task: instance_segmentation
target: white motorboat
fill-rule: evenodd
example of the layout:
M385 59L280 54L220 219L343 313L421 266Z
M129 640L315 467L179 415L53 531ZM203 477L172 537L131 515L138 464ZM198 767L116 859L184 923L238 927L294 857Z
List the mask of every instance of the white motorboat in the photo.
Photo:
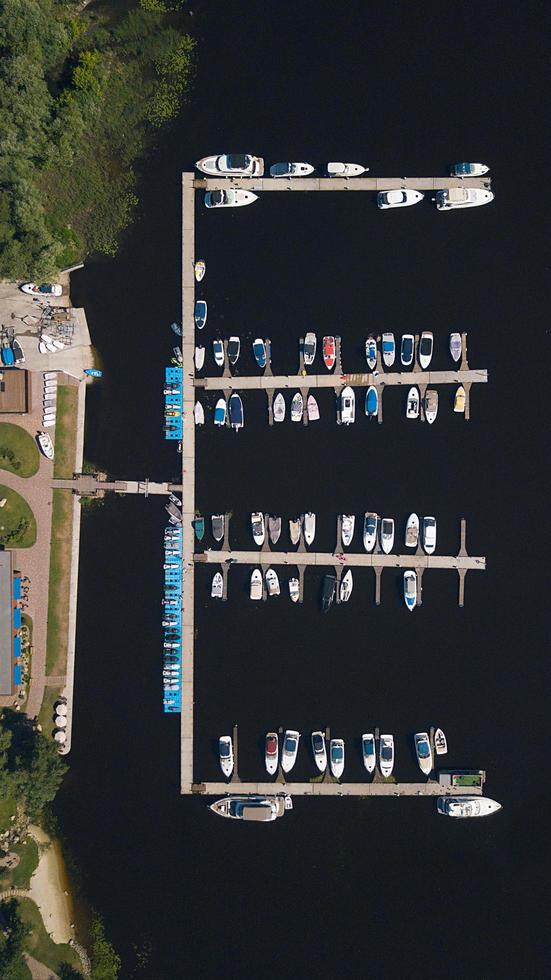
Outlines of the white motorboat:
M297 518L289 520L289 530L291 542L294 545L298 544L300 538L302 526L302 517Z
M250 587L250 599L254 601L261 600L263 595L263 580L261 571L256 567L251 574Z
M411 334L403 334L401 340L401 362L403 366L408 367L412 365L414 356L415 340L414 336Z
M284 815L286 811L292 809L292 798L288 796L277 795L264 797L256 796L231 796L221 799L210 805L209 809L218 815L225 818L255 822L271 822Z
M54 447L53 442L49 434L45 432L39 432L37 435L37 440L40 450L47 459L52 460L54 457Z
M220 766L224 775L228 778L232 775L234 765L233 746L231 736L221 736L219 739L219 754Z
M394 542L395 526L394 519L390 518L382 518L381 523L381 546L384 553L389 554L392 550Z
M465 388L461 385L459 385L455 393L454 400L454 413L465 414L466 396Z
M307 414L309 422L320 420L320 415L318 403L313 395L309 395L307 399Z
M265 578L268 595L269 597L280 596L280 585L278 576L275 570L271 567L266 570Z
M307 368L312 365L315 357L317 346L317 338L315 332L307 332L303 342L303 348L304 364Z
M327 165L327 174L331 177L356 177L370 170L368 168L356 163L334 162L329 162Z
M450 817L463 818L470 818L486 816L496 812L501 809L501 804L496 801L483 797L474 797L465 796L461 797L439 797L437 801L437 811Z
M447 754L448 748L447 739L442 729L436 728L434 735L434 743L435 751L436 755L442 755Z
M324 733L321 731L316 731L311 733L311 742L314 759L317 769L322 773L326 771L327 765L327 755L325 737Z
M195 355L194 357L196 370L200 370L203 368L205 359L205 346L195 346Z
M406 419L418 419L420 412L420 397L418 387L413 386L409 389L406 406Z
M228 358L230 365L234 366L239 358L240 354L240 338L237 336L231 336L229 339L227 348Z
M274 732L269 732L266 734L265 745L265 767L269 775L274 775L277 771L279 760L279 742L278 733Z
M224 343L220 338L216 338L213 342L213 354L216 365L220 367L224 365L225 356Z
M436 546L436 529L437 531L436 519L432 516L426 516L423 518L422 535L422 541L424 550L428 554L433 554Z
M408 548L417 548L419 541L419 529L420 525L418 515L415 513L411 513L407 521L405 537L405 546Z
M364 765L368 773L373 773L376 763L376 759L375 738L373 733L366 733L362 735L362 754Z
M282 770L286 773L290 772L295 764L297 756L300 736L299 731L287 730L285 732L282 750L281 763Z
M368 418L374 418L378 415L379 401L379 395L377 389L373 384L367 389L365 403L365 413Z
M204 413L204 409L201 403L197 401L194 407L194 417L195 425L200 426L204 424L205 418Z
M393 332L386 332L382 334L381 345L383 362L386 367L392 367L395 361L396 349L395 338Z
M348 602L352 593L353 587L353 577L351 569L348 569L343 576L340 582L339 591L339 598L341 603Z
M413 611L417 603L417 575L415 570L406 570L403 574L403 590L405 603L409 611Z
M258 199L258 195L246 190L229 188L228 190L217 190L205 192L204 199L205 206L209 209L218 208L230 208L246 206L251 204Z
M423 331L421 335L418 352L419 363L422 370L426 370L428 367L431 361L433 353L433 344L434 340L432 331Z
M394 739L393 735L387 734L385 735L380 735L379 744L379 767L381 774L384 778L388 778L392 773L394 765Z
M227 410L227 404L225 399L222 397L217 400L215 407L214 416L214 426L224 426L226 422Z
M489 167L482 163L464 162L454 163L450 169L451 176L462 177L479 177L484 175L489 172Z
M421 732L414 735L415 750L419 767L424 774L428 776L431 772L433 767L433 756L431 747L429 737L427 732Z
M365 353L367 364L370 370L373 371L376 366L377 360L377 346L375 338L371 336L366 340L365 347Z
M376 544L379 518L377 514L372 512L366 512L364 516L363 539L364 547L367 552L372 552Z
M263 546L265 539L265 522L263 513L259 512L254 512L251 516L251 523L253 539L258 546Z
M247 154L223 154L219 155L213 155L202 158L196 162L196 169L210 176L249 177L262 176L264 172L264 160L260 157Z
M207 322L208 310L207 302L204 300L196 300L194 308L194 318L197 329L203 329Z
M300 596L300 586L299 579L294 577L289 580L288 585L290 598L293 603L298 603Z
M306 512L303 519L304 533L304 537L306 544L310 546L313 542L315 536L316 524L316 515L312 512Z
M417 204L423 199L424 195L418 191L411 189L397 189L393 190L385 191L377 193L377 205L379 209L386 209L407 207Z
M286 403L283 394L280 392L275 395L272 408L274 422L283 422L286 414Z
M216 572L212 579L211 590L211 598L223 599L223 578L221 572Z
M427 389L424 396L424 409L426 421L431 424L435 421L438 411L438 393L436 389Z
M332 775L337 779L341 778L343 774L345 761L344 740L341 738L333 738L330 742L329 759Z
M490 203L494 198L493 193L489 190L474 188L461 187L436 191L436 206L439 211L470 208L481 206Z
M355 395L353 390L350 386L346 386L342 391L340 395L340 402L339 423L346 426L347 426L355 422Z
M355 524L355 515L347 515L343 514L341 517L341 533L343 546L348 547L351 543L354 532Z
M460 361L462 354L462 338L461 334L457 332L450 333L450 339L449 343L450 353L454 362Z
M244 427L244 415L242 399L237 392L233 392L228 402L228 411L230 426L236 431Z
M205 275L206 271L206 264L204 260L197 260L194 264L194 270L195 278L197 282L201 282Z
M296 392L293 397L291 405L291 422L299 422L303 420L304 403L302 394L300 392Z
M270 541L274 546L278 542L281 534L281 530L282 524L281 517L270 515L268 518L268 528Z
M310 175L314 172L314 166L304 162L282 162L274 164L270 168L270 175L275 178L284 177L302 177Z
M215 541L219 542L223 540L225 529L225 514L219 514L217 515L212 515L211 520L212 534Z

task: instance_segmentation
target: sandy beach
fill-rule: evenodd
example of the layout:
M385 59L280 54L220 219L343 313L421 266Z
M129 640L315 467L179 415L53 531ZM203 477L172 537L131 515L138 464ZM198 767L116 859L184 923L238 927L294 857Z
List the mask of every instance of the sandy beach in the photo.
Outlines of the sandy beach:
M41 913L45 927L55 943L66 943L73 938L71 901L67 891L66 879L62 855L59 844L51 839L41 828L31 824L29 832L39 846L39 863L30 881L30 896L36 903Z

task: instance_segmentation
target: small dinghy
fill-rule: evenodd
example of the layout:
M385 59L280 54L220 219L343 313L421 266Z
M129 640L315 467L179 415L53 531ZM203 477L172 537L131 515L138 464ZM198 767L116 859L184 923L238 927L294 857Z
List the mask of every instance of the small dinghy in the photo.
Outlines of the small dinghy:
M451 356L454 362L459 362L461 358L462 354L462 338L460 333L455 332L450 335L449 347Z
M314 362L317 346L317 341L316 334L312 332L308 332L304 338L303 349L304 363L306 367L310 367Z
M366 733L362 735L362 754L364 765L368 773L372 773L374 770L376 762L375 738L373 733Z
M266 345L264 339L258 338L253 341L252 349L255 359L259 368L263 369L266 367L267 359Z
M314 396L309 394L307 401L307 410L308 420L312 422L320 419L320 416L318 404Z
M416 755L419 767L424 775L429 775L433 767L433 757L429 737L427 732L422 732L414 734L414 742Z
M388 778L392 773L394 765L394 736L389 734L380 735L379 744L379 768L383 778Z
M223 578L221 572L216 572L213 578L211 588L211 597L214 598L221 599L223 595Z
M227 408L226 400L223 397L217 400L214 413L214 426L224 426L226 422Z
M302 177L310 175L314 172L314 167L308 163L302 162L280 162L270 166L270 175L275 178L288 177Z
M266 572L265 578L267 590L270 597L280 595L280 585L278 576L274 569L270 567Z
M327 165L327 172L328 176L345 177L356 177L368 171L368 168L356 163L334 162L329 162Z
M203 425L205 420L204 411L202 404L197 400L194 407L194 415L195 425L199 426Z
M340 395L339 406L339 414L338 423L347 426L354 423L355 419L355 395L353 390L349 385L342 390Z
M330 741L329 759L332 775L337 779L341 778L343 774L345 761L344 748L344 741L340 738L335 738Z
M283 422L285 418L286 412L286 405L285 400L283 394L280 392L276 394L273 403L273 414L274 422Z
M265 768L269 775L274 775L277 771L279 760L279 744L278 733L274 732L268 732L265 741Z
M172 322L174 323L171 323L171 329L175 334L176 336L181 337L182 335L182 328L180 324L176 322Z
M226 778L230 777L233 771L234 764L233 747L231 736L221 736L219 739L219 759L221 768L223 773Z
M204 260L197 260L194 266L194 270L195 278L197 282L201 282L205 275L206 271L206 264Z
M429 366L432 359L433 351L433 345L434 341L432 332L428 331L423 331L419 342L418 355L419 363L422 370L426 370Z
M289 520L289 530L291 542L294 545L298 544L300 538L302 526L302 520L299 516L299 518Z
M325 613L330 609L334 601L336 590L336 576L331 573L327 573L324 577L322 585L322 592L321 601L322 609Z
M230 424L233 429L237 431L244 427L244 418L243 405L240 395L234 392L230 397L228 404L228 411Z
M302 394L300 392L296 392L293 397L291 405L291 422L299 422L303 420L304 403Z
M420 397L418 388L416 386L412 386L409 390L407 399L406 410L406 419L418 419L420 411Z
M376 340L371 336L366 340L365 347L365 353L367 364L370 370L373 371L376 366L377 360L377 349Z
M366 512L364 516L364 520L363 539L364 547L367 552L372 552L375 546L377 538L378 526L379 519L377 514L372 512Z
M382 343L381 343L383 362L386 367L392 367L395 361L396 349L394 334L391 332L387 332L382 334Z
M199 300L195 302L194 314L195 324L198 329L203 329L206 324L208 311L207 306L207 302L204 300Z
M417 548L419 541L419 527L420 527L418 515L412 512L409 517L406 525L405 542L405 546L408 548Z
M229 338L227 351L230 364L233 366L235 365L239 357L240 353L240 338L236 336L233 336Z
M257 568L252 571L250 585L250 600L257 601L262 599L263 591L263 583L262 574L260 570Z
M454 403L454 412L464 414L465 410L466 395L464 387L461 384L457 389L455 394Z
M336 362L336 344L334 336L324 336L322 344L323 356L323 360L327 370L331 371L334 367Z
M341 534L343 546L348 547L352 541L355 525L355 515L342 515L341 517Z
M427 389L424 398L424 408L426 421L431 424L435 421L438 410L438 392L434 389Z
M340 582L339 593L340 602L343 603L348 601L352 593L353 587L353 579L352 572L349 568L345 573Z
M271 543L275 545L279 540L281 533L282 522L281 517L278 517L270 515L268 518L268 528L269 536Z
M290 598L293 603L297 603L299 601L300 593L300 584L298 579L293 577L289 581L288 585Z
M251 528L254 541L259 547L263 545L265 540L265 526L264 515L260 512L254 512L251 516Z
M224 345L223 341L218 338L213 341L213 354L216 365L220 367L224 365L225 356Z
M443 755L447 753L448 749L447 739L442 729L437 728L434 734L434 746L436 755Z
M194 357L196 370L200 370L203 368L205 360L205 346L195 346L195 355Z
M218 515L212 515L211 519L212 535L215 541L218 542L222 541L224 536L225 524L225 514L220 514Z
M392 550L394 542L394 538L395 528L394 519L390 518L382 518L381 523L381 543L382 549L385 554L389 554Z
M304 538L307 545L310 546L314 540L316 528L316 515L312 512L307 512L304 516L303 522L304 526Z
M314 759L317 769L321 772L325 772L327 765L327 753L324 733L320 731L316 731L311 733L311 742Z
M367 390L365 404L365 414L371 418L376 417L378 413L379 401L379 397L377 389L375 386L371 385Z
M417 576L415 570L406 570L403 575L403 583L404 601L409 611L413 611L417 602Z
M489 172L489 167L483 163L463 162L453 164L450 170L451 176L460 177L479 177L484 175Z
M197 517L193 522L194 532L197 540L202 541L204 537L205 531L205 519L202 517Z

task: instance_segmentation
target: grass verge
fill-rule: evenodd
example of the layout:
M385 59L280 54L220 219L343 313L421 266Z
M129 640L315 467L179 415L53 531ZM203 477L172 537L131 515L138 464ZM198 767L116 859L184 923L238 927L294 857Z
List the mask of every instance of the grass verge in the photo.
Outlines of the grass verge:
M57 406L55 436L54 479L71 479L74 471L76 446L76 428L78 390L76 386L59 385L57 389Z
M31 877L38 864L39 857L37 843L29 837L20 843L10 848L10 851L20 855L20 862L18 866L12 870L2 871L0 877L0 890L6 890L12 887L23 889L28 889L30 884Z
M40 912L35 903L28 899L19 899L18 902L21 918L31 929L30 935L26 937L25 948L27 952L54 972L58 972L62 964L67 963L74 967L78 968L80 964L79 958L75 951L67 944L57 944L52 941L45 929Z
M52 530L50 558L46 673L53 675L66 674L67 642L71 561L73 506L73 497L71 493L63 490L54 490L52 504Z
M35 441L29 433L18 425L11 423L0 423L0 468L24 478L28 478L36 474L39 468L40 456L38 448Z
M0 499L5 498L7 503L0 509L0 545L22 548L31 547L36 542L36 523L34 515L26 500L20 494L4 485L0 485Z

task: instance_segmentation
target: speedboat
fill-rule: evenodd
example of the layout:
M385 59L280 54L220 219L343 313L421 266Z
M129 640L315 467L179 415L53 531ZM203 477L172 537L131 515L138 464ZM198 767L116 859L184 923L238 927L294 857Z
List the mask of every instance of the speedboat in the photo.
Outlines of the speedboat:
M448 749L447 740L445 735L442 729L437 728L434 734L434 743L435 751L436 755L443 755L447 753Z
M195 278L197 282L201 282L205 275L206 271L206 264L204 260L197 260L194 265L194 270Z
M261 338L258 338L253 341L252 350L253 348L253 354L258 365L261 369L265 369L267 361L265 341Z
M283 395L280 391L275 397L273 403L273 414L274 422L280 422L284 421L286 412L286 405L285 400Z
M223 774L228 778L230 777L233 771L234 763L232 738L229 736L221 736L219 739L219 754L220 764Z
M285 732L282 750L281 765L283 772L287 773L291 771L296 761L300 736L299 731L287 730Z
M271 514L268 518L268 527L270 540L273 545L277 544L281 534L281 528L282 524L281 517L276 517Z
M379 766L381 774L384 778L388 778L392 773L394 765L394 739L393 735L387 734L385 735L380 735L379 744Z
M195 324L198 329L203 329L207 321L207 317L208 309L206 300L198 300L195 302L194 313Z
M466 395L464 387L461 384L457 389L455 394L454 403L454 413L464 413L465 409Z
M320 731L316 731L311 733L311 739L312 749L316 766L321 773L325 772L327 767L327 755L325 737L324 733Z
M200 426L204 424L205 417L204 414L204 409L201 403L197 401L194 407L194 417L195 425ZM179 415L179 412L173 412L172 415ZM170 413L164 413L167 414L172 414Z
M223 596L223 578L221 572L216 572L213 578L211 588L211 597L214 598L221 599Z
M260 512L254 512L251 516L251 523L253 539L258 546L263 546L265 539L265 526L264 515Z
M345 547L348 547L351 543L354 532L355 524L355 515L342 515L341 517L341 528L342 542Z
M304 162L281 162L275 164L270 167L270 175L273 177L302 177L310 175L314 172L314 166Z
M373 733L367 733L362 735L362 754L364 765L368 773L372 773L375 767L376 761L375 739Z
M52 460L54 457L54 447L53 442L49 434L45 432L39 432L37 435L37 441L41 451L46 458Z
M379 519L377 514L372 512L366 512L364 516L363 541L365 550L368 552L372 552L375 546L377 538L378 524Z
M265 764L266 770L270 775L274 775L277 771L279 759L279 744L278 733L274 732L268 732L265 741Z
M436 191L436 203L437 209L441 211L455 209L469 208L476 207L490 203L495 198L492 192L484 189L459 187Z
M303 417L303 412L304 406L303 397L300 392L296 392L293 397L291 405L291 422L298 422L302 421Z
M332 605L335 597L336 589L336 576L331 573L327 573L324 577L322 585L322 596L321 598L322 608L324 612L328 611Z
M377 359L377 347L376 340L371 336L366 340L365 347L365 353L367 364L371 371L376 367Z
M390 518L382 518L381 523L381 543L382 549L385 554L389 554L391 552L394 542L394 534L395 530L394 519Z
M223 397L218 399L215 406L214 417L214 424L217 426L224 426L226 421L227 407L226 401Z
M215 541L220 542L224 538L225 524L225 514L219 514L217 515L212 515L211 520L212 535Z
M261 600L263 595L263 580L261 571L256 567L251 574L250 587L250 599L254 601Z
M244 427L244 419L243 404L240 396L235 391L230 397L228 404L228 413L231 427L236 431Z
M195 366L197 370L201 370L203 368L205 359L205 346L196 346L194 358L195 362Z
M422 537L424 550L428 554L434 553L436 545L436 519L432 516L426 516L423 518Z
M423 331L421 335L418 352L419 363L422 370L426 370L431 362L433 351L433 333L430 331Z
M328 176L345 177L356 177L368 171L370 169L359 164L339 162L329 162L327 165L327 172Z
M344 747L344 742L342 738L333 738L330 742L329 758L331 771L333 776L338 779L342 777L344 769L345 758Z
M501 804L488 798L463 796L461 797L439 797L437 801L437 810L441 813L453 817L461 818L482 817L496 812L501 809Z
M453 360L457 363L461 359L462 351L462 337L460 333L456 332L450 334L450 339L449 343L450 353Z
M418 546L419 538L419 519L417 513L411 513L407 521L405 537L405 546L408 548L415 548Z
M365 414L369 417L376 417L378 413L379 401L379 397L377 389L375 386L371 385L367 390L365 404Z
M416 386L412 386L409 390L407 399L406 410L406 419L418 419L420 412L420 397L418 388Z
M385 191L377 193L377 205L379 209L385 209L406 207L414 205L418 203L423 199L424 195L418 191L411 189L396 189L394 190Z
M355 422L355 395L353 390L350 386L346 386L342 391L340 395L340 423L347 426Z
M298 544L300 538L302 526L302 519L300 516L298 519L289 519L289 530L291 542L294 545Z
M236 364L240 354L240 338L237 336L232 336L229 338L227 350L229 362L232 366Z
M298 578L292 577L288 583L290 599L294 603L298 602L300 597L300 584Z
M460 162L454 164L450 169L451 176L460 177L477 177L482 176L489 172L489 167L482 163Z
M225 355L224 344L221 339L217 338L218 339L213 340L213 354L216 365L220 367L224 365Z
M409 611L413 611L417 603L417 576L415 570L405 570L403 576L403 581L404 601Z
M438 408L438 392L434 389L427 389L424 398L424 406L425 416L428 423L432 424L437 416Z
M221 208L240 207L248 205L252 203L258 199L258 195L246 190L229 188L228 190L221 190L207 191L204 196L204 203L207 208Z
M279 795L270 797L250 796L231 796L221 799L210 805L209 809L218 815L227 818L258 822L271 822L284 815L286 811L292 809L292 797Z
M329 371L334 368L336 361L336 344L334 336L324 336L322 344L323 350L323 358L325 366Z
M429 775L433 767L433 757L428 734L424 732L414 734L415 749L418 763L421 770L425 775Z
M391 332L386 332L382 334L381 346L383 362L386 367L392 367L395 361L396 348L394 334Z
M223 154L204 157L196 162L196 169L210 176L248 177L261 176L264 172L264 162L263 158L247 154Z
M268 594L271 597L280 595L280 587L278 575L274 569L270 567L267 570L265 574L265 578Z
M413 363L415 340L413 334L403 334L401 340L401 362L403 366L408 367Z
M312 512L306 512L303 519L304 533L304 537L306 544L310 546L313 542L315 536L316 524L316 515Z
M305 336L303 346L304 364L308 367L312 365L315 357L317 346L317 340L315 332L308 332Z
M307 399L307 415L309 421L316 421L320 419L320 414L318 404L314 396L310 394Z
M353 589L353 579L352 572L349 568L343 576L340 582L339 591L339 599L341 603L348 602Z

